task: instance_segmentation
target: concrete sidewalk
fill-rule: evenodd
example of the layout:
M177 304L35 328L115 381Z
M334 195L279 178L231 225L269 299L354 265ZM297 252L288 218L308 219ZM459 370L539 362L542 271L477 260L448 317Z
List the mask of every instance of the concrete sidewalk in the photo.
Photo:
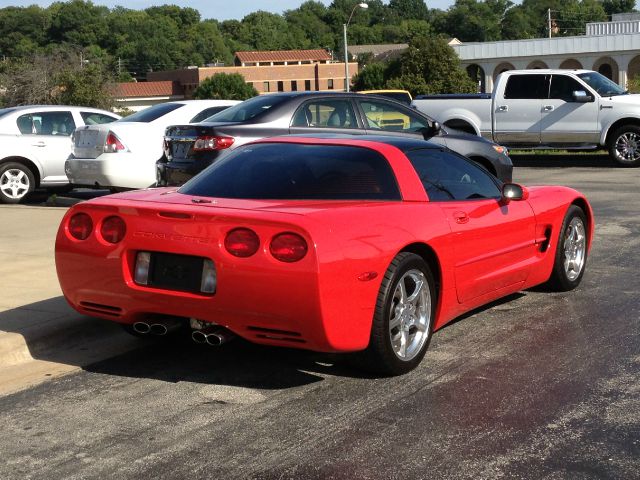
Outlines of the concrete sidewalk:
M55 270L54 250L55 238L59 224L67 209L62 207L18 205L0 205L0 395L16 391L134 348L140 345L140 341L126 334L115 324L90 318L79 314L69 307L62 295ZM56 200L53 205L61 205Z

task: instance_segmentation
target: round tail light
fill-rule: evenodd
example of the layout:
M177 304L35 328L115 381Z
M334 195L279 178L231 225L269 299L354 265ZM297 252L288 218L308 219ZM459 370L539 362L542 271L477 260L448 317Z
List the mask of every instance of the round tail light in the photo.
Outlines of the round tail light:
M237 228L230 231L226 236L224 244L227 251L237 257L248 257L254 254L259 250L260 242L258 235L252 230L245 228Z
M93 229L93 222L91 218L88 214L84 213L79 213L74 215L70 218L68 226L68 230L71 236L79 240L83 240L87 239L90 235Z
M110 243L115 244L119 242L124 238L126 231L126 225L123 219L116 216L112 216L105 219L102 223L100 231L102 238L106 241Z
M303 237L294 233L286 232L276 235L272 240L270 246L270 252L273 257L280 261L289 263L299 261L306 255L308 248L307 244Z

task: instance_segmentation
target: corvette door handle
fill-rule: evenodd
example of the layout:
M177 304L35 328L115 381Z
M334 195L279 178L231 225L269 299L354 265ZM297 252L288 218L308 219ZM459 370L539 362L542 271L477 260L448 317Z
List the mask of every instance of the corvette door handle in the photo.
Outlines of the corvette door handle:
M453 214L454 220L455 218L456 223L460 224L464 224L468 222L469 218L466 212L458 211Z
M543 111L550 111L554 110L554 107L551 105L546 105L543 107Z
M39 141L41 142L34 143L31 145L38 147L44 147L46 146L46 142L42 141Z
M508 111L508 105L502 105L498 107L498 111Z

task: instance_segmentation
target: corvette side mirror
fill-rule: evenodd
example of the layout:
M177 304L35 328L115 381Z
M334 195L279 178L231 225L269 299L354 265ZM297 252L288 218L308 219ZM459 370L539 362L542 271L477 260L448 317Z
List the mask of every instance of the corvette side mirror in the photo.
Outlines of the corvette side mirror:
M528 190L524 187L520 185L512 183L505 183L502 188L502 199L508 201L516 201L525 200L528 198L529 194Z

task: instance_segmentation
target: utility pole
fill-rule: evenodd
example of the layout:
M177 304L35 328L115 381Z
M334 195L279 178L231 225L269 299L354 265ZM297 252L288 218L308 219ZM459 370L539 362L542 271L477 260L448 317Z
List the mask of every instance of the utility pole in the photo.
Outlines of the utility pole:
M551 12L551 10L549 7L547 13L548 32L548 38L551 38L552 34Z

